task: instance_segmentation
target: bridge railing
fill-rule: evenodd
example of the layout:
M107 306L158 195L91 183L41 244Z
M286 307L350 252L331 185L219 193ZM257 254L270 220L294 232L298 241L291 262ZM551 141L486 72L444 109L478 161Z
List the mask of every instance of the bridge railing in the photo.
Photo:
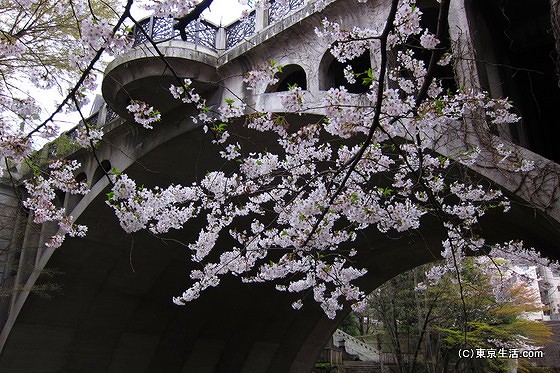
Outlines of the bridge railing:
M157 42L176 39L181 39L179 30L174 29L175 20L172 18L167 18L149 17L139 22L140 27L136 27L134 31L134 39L133 46L137 46L148 42L148 37ZM197 20L189 22L185 27L186 41L205 46L212 49L216 49L216 37L219 27L203 20Z
M103 102L97 111L84 120L80 121L76 126L66 132L54 141L45 146L48 157L67 155L80 148L80 147L75 140L78 136L78 132L85 124L102 130L109 125L121 117L104 102Z
M212 23L200 19L194 20L187 24L184 29L186 38L182 41L191 42L217 51L229 49L244 41L257 32L269 25L279 21L290 13L304 6L307 0L272 0L269 7L259 7L251 12L245 17L225 27L213 25ZM138 46L147 43L149 38L157 42L182 39L179 30L174 29L175 19L169 18L149 17L139 22L140 27L136 26L133 33L134 39L133 46Z

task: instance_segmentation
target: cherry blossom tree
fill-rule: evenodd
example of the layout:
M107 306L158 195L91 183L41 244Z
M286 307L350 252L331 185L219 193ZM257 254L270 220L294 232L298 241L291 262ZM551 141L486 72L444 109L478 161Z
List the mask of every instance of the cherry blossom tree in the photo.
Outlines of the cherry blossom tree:
M190 80L176 75L177 82L169 88L172 95L186 105L193 105L200 111L193 119L204 131L211 131L223 159L231 165L231 171L212 171L196 184L146 188L139 185L125 173L114 170L109 176L112 183L107 204L113 209L125 233L147 230L158 236L179 229L192 220L203 218L204 225L195 241L188 244L192 261L200 263L200 269L192 270L186 291L172 300L181 306L199 297L206 289L218 286L225 275L233 275L248 283L273 282L279 291L298 293L299 299L292 304L298 310L309 297L317 301L330 319L348 303L359 310L366 296L354 282L367 271L354 262L356 236L371 228L386 235L420 229L428 215L436 219L447 234L441 245L441 255L447 262L428 277L435 280L446 272L455 270L460 284L460 269L464 255L497 253L517 257L523 245L519 242L490 243L478 232L479 219L493 209L507 213L510 203L500 190L469 176L468 167L474 164L492 147L495 166L514 172L529 172L534 164L517 158L505 142L492 143L483 149L476 145L463 144L449 151L449 132L462 133L487 120L497 125L517 122L507 99L495 99L481 91L463 89L445 90L436 67L454 63L447 24L450 0L440 0L438 26L431 31L420 26L422 12L413 0L392 0L388 3L384 25L346 30L336 23L325 19L315 33L332 45L331 52L339 62L346 63L368 51L380 63L366 71L343 70L348 83L360 82L367 86L367 93L356 96L343 87L329 89L322 106L324 117L300 126L288 126L282 115L256 111L245 103L228 99L218 109L209 108ZM66 79L69 91L58 107L42 121L31 118L22 131L17 122L29 116L20 112L0 118L0 155L8 162L24 162L32 151L35 135L53 136L57 114L69 105L79 109L83 89L93 84L92 74L104 54L121 53L130 47L126 25L138 23L129 13L134 0L114 9L114 20L98 17L86 2L79 2L76 35L69 38L80 50L72 64L75 80ZM61 245L66 235L82 236L88 228L74 223L74 219L52 203L55 188L71 193L87 193L87 186L71 179L78 166L74 161L53 160L46 170L40 170L23 184L29 194L22 203L32 212L36 222L56 221L61 228L48 244L54 247ZM195 18L211 3L158 0L149 5L156 15L177 17L180 24ZM257 92L276 81L282 67L273 61L268 66L243 76L247 89ZM318 109L306 100L302 87L292 86L283 98L285 111L302 116ZM127 107L137 123L149 129L157 125L161 113L149 103L135 100ZM238 127L276 138L276 148L257 152L237 138ZM16 58L27 52L25 38L10 34L1 38L3 55ZM93 150L101 134L86 126L80 134L79 143ZM217 241L226 237L234 240L230 248L216 252ZM27 15L34 4L18 4L17 10ZM5 86L6 106L14 106L19 98L9 96ZM19 77L15 65L9 79ZM25 69L40 69L44 66L26 66ZM145 35L157 51L157 43ZM534 259L533 253L523 259Z

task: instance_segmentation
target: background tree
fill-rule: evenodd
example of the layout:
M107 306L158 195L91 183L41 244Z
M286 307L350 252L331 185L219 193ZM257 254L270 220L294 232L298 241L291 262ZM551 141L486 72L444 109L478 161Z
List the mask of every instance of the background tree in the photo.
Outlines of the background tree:
M0 4L1 13L0 24L0 104L3 113L0 119L4 126L14 126L18 129L32 131L35 127L40 116L48 115L45 100L37 103L36 99L42 95L50 95L54 104L54 97L64 97L79 78L82 73L86 72L87 62L93 58L92 50L98 49L108 35L105 30L109 24L114 22L124 4L116 1L110 4L100 1L83 2L79 1L32 1L28 0L20 1L3 0ZM84 102L86 89L91 88L95 79L94 75L88 73L88 78L76 93L77 101ZM45 135L51 136L57 133L55 123L48 122L50 129Z
M551 335L550 328L540 321L534 321L529 318L531 313L542 311L543 307L536 291L528 285L526 278L510 271L502 272L506 266L503 262L497 267L495 263L485 258L469 258L460 273L462 279L460 287L455 274L449 273L430 286L425 285L435 267L430 265L420 267L396 277L369 295L367 311L358 317L376 321L376 327L370 328L370 336L363 337L371 343L377 344L377 338L381 338L383 344L394 356L399 372L424 371L428 372L481 370L488 371L508 371L509 358L471 359L457 359L459 349L485 349L498 351L503 348L534 349L548 342Z

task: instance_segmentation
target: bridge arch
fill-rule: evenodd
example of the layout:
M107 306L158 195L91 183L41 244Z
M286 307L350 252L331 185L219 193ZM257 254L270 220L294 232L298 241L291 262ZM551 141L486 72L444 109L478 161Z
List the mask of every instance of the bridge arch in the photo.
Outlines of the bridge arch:
M191 242L198 232L197 221L161 239L142 232L129 237L123 233L105 201L108 183L105 177L92 185L92 193L79 201L71 213L93 229L85 240L70 239L58 250L48 250L40 254L37 269L56 268L64 273L59 280L64 286L64 295L48 302L33 296L19 298L12 306L17 311L11 322L11 333L2 332L6 343L0 359L0 368L7 371L200 372L287 372L296 373L309 371L324 343L345 315L341 314L334 320L327 319L316 305L310 303L298 312L289 307L294 299L289 294L277 293L268 285L244 285L234 278L227 279L220 288L210 290L200 300L180 309L169 300L182 291L187 280L189 252L179 242ZM188 119L194 112L191 107L182 107L179 115L173 115L150 132L122 119L108 129L105 136L107 140L98 151L99 157L148 186L176 183L188 184L222 162L208 136ZM499 216L488 214L483 222L489 226L486 236L495 242L513 232L543 252L558 258L557 248L560 243L558 224L560 220L555 175L559 174L558 166L528 151L515 148L548 172L544 178L533 175L536 182L531 186L514 175L489 170L483 163L473 170L511 192L517 202L509 214ZM360 280L360 286L368 292L399 273L437 258L444 232L428 217L420 230L388 239L373 230L364 232L356 243L359 252L357 260L369 273ZM104 93L115 111L122 113L128 96L121 92L139 90L142 83L151 82L162 71L156 69L158 62L144 52L136 51L137 55L123 57L112 65L113 71L104 85ZM191 49L188 56L177 57L179 47L172 42L164 47L177 64L184 63L183 75L188 76L186 60L193 62L201 76L210 82L219 77L222 71L243 71L238 63L207 51L197 54ZM97 167L90 154L79 152L73 156L81 160L88 175ZM210 84L211 104L221 104L225 92ZM242 88L241 77L226 80L232 91L237 92ZM453 143L444 141L436 151L448 155L453 153ZM252 53L254 61L260 49L249 44L240 46ZM42 281L37 272L27 281L31 285ZM158 83L160 89L171 82L167 76ZM348 10L351 24L359 16ZM322 94L316 89L304 97ZM151 69L140 69L144 61ZM168 112L176 108L169 102Z
M270 85L267 88L265 92L267 93L272 92L277 92L288 91L289 87L295 85L299 87L303 90L307 90L307 75L304 69L300 66L296 64L289 64L283 66L283 71L277 75L278 81L276 84Z
M366 93L368 89L367 85L362 84L361 76L356 77L355 74L362 74L372 67L372 62L369 50L367 50L360 56L351 61L344 63L339 62L328 50L322 57L319 67L319 90L328 90L332 88L337 88L341 86L345 87L350 93ZM344 71L347 66L351 66L351 75L354 75L355 79L355 83L350 83L347 79Z
M73 212L80 222L94 228L85 239L68 239L61 248L53 252L44 266L63 272L59 279L64 286L64 295L51 300L30 296L22 307L0 358L0 368L24 371L64 371L179 372L183 371L212 372L305 372L310 370L323 345L346 314L341 314L334 320L327 319L320 308L311 302L298 312L292 309L293 295L276 292L271 285L243 285L235 278L227 278L219 288L209 290L202 298L182 308L171 304L171 297L181 293L186 284L186 275L192 266L188 261L189 252L180 242L189 242L197 235L199 223L195 222L161 239L142 232L129 237L123 233L110 208L105 205L107 181L103 178L92 187L94 193L80 201ZM107 134L109 139L128 138L131 144L144 143L142 150L132 145L135 157L119 159L108 144L99 149L100 155L146 186L176 182L188 184L219 164L218 150L205 133L191 123L182 128L171 123L163 123L151 133L123 124ZM373 228L361 234L356 243L358 254L356 261L369 272L358 282L365 291L371 291L397 274L436 259L439 254L444 233L435 219L427 217L420 230L387 239ZM480 223L487 226L486 238L497 241L515 231L530 244L553 255L560 242L559 227L545 216L520 203L513 206L512 212L504 215L489 215ZM35 359L24 359L33 350ZM223 241L224 249L230 243Z

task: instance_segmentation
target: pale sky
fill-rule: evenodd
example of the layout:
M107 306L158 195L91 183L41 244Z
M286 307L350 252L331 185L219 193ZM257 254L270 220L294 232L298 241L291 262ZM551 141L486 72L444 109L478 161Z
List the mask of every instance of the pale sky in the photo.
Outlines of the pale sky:
M248 5L241 5L238 0L213 0L212 5L201 15L206 19L217 25L228 25L240 18L243 9L248 9ZM150 13L136 6L131 11L132 15L139 20L148 17Z
M214 0L211 6L203 15L206 19L218 25L222 24L225 26L230 24L240 18L243 10L249 8L245 5L241 5L237 0Z

